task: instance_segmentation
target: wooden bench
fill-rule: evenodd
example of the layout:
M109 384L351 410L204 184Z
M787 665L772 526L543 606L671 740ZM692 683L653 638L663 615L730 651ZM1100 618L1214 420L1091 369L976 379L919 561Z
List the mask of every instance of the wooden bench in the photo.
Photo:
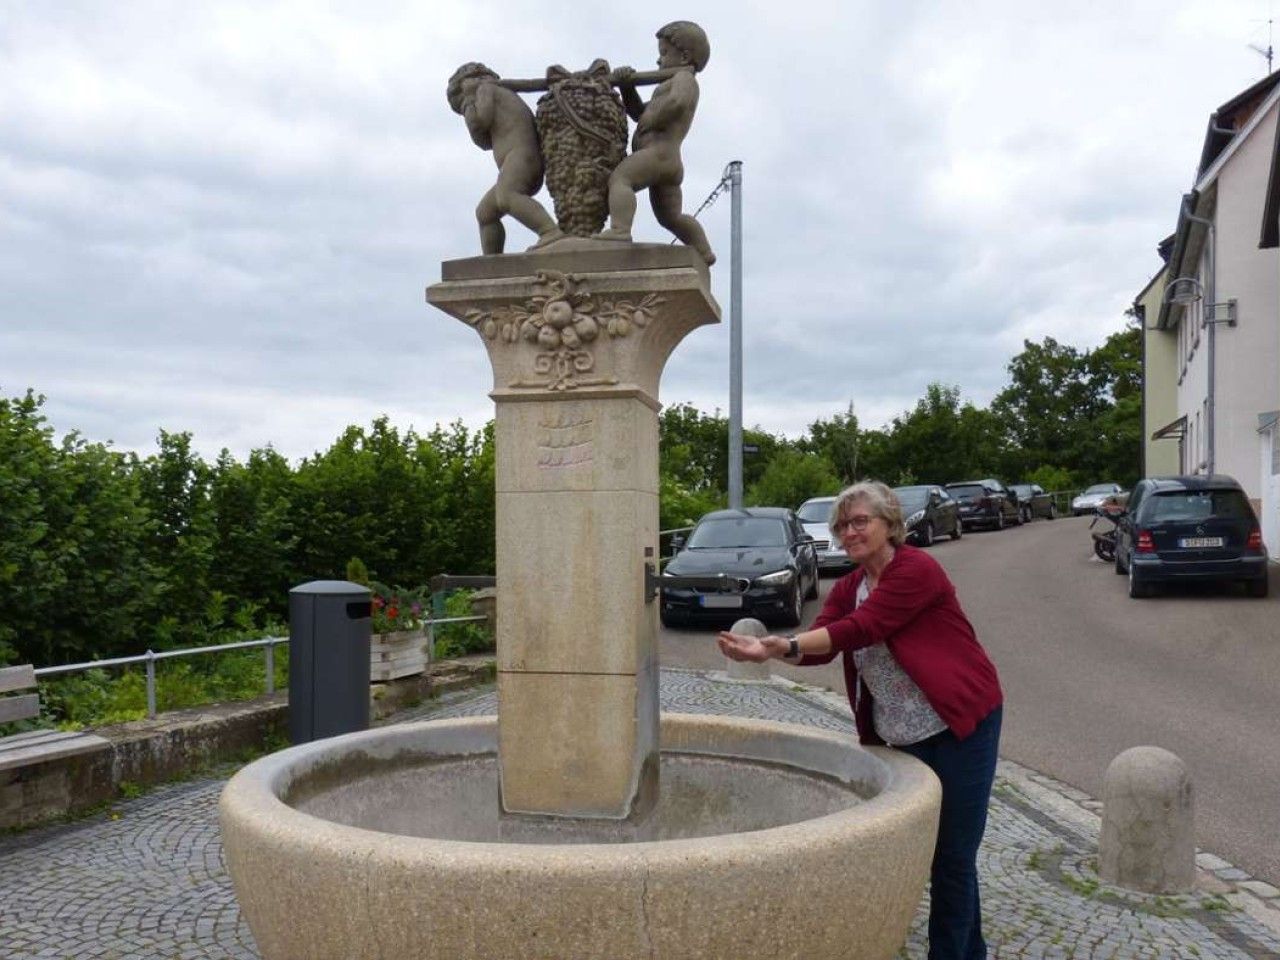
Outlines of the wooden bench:
M0 771L7 771L109 747L109 741L94 734L73 731L35 730L0 738ZM36 718L39 714L39 696L36 690L37 682L32 664L0 668L0 724Z

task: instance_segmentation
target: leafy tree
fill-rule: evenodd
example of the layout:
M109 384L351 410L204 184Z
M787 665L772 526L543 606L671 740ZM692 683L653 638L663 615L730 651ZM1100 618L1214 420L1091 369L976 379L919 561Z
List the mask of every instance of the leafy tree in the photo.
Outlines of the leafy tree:
M1073 480L1071 472L1065 469L1049 465L1042 465L1025 475L1025 482L1040 485L1046 492L1055 493L1071 490L1073 486Z
M213 589L210 580L214 540L214 517L209 495L213 471L192 449L191 434L161 431L158 438L158 452L142 460L131 456L131 465L141 490L142 501L153 521L146 542L146 554L157 573L158 604L152 625L158 646L166 647L201 641L206 628L222 626L226 608L222 600L209 605ZM219 621L209 624L209 616Z
M761 477L744 493L744 503L756 506L783 506L793 508L812 497L830 494L839 489L840 483L830 462L822 455L806 453L795 450L784 450L775 454L770 460Z
M692 526L702 515L713 510L722 509L728 504L724 494L717 490L693 491L684 486L674 477L662 471L659 477L659 489L660 529L669 530Z
M661 515L680 527L695 507L711 504L707 509L717 509L727 503L729 421L718 413L708 416L685 402L667 407L659 418L660 466L660 489L664 498L676 498L670 503L660 505ZM776 454L793 446L785 440L756 427L743 429L743 445L755 446L757 453L743 455L743 492L761 479Z
M662 473L676 480L682 489L695 493L728 490L727 448L728 438L728 420L718 415L708 416L687 403L670 405L662 411L659 421L660 468Z
M278 619L287 615L287 592L295 584L294 553L298 540L294 527L294 474L286 459L270 447L252 451L246 463L240 465L224 449L211 473L209 497L212 516L212 537L209 580L212 588L232 598L235 609L261 609Z
M1085 484L1103 478L1129 482L1137 478L1140 446L1141 333L1132 326L1111 336L1102 346L1092 351L1081 351L1048 338L1040 343L1024 342L1024 350L1009 363L1011 382L993 401L992 410L1006 423L1015 450L1011 473L1027 475L1045 465L1069 470L1073 486Z
M22 399L0 399L0 663L6 660L51 665L98 653L110 654L134 643L137 624L146 621L156 597L155 572L142 546L153 527L127 460L100 444L89 444L73 432L57 444L41 410L44 399L28 391Z
M350 426L329 450L303 461L297 470L294 527L298 537L296 557L297 575L306 579L337 576L352 555L363 559L372 578L392 582L419 583L440 572L492 572L494 547L494 461L492 425L472 434L459 422L446 429L438 427L422 438L411 430L402 435L385 417L375 420L368 431Z
M1124 330L1110 336L1104 344L1087 355L1087 366L1091 376L1111 402L1095 420L1095 442L1081 458L1080 467L1087 472L1087 478L1111 478L1128 487L1139 478L1142 446L1141 394L1142 389L1141 332L1140 327L1130 326Z
M798 443L801 449L823 456L831 465L840 485L848 485L860 477L859 468L860 449L864 438L859 428L859 421L854 412L854 406L851 401L847 410L826 420L820 418L811 423L808 429L808 435Z
M1002 426L996 415L960 400L960 388L931 382L915 408L894 419L874 460L869 460L867 474L892 485L914 482L946 483L996 473L1006 450Z
M428 518L435 541L419 560L419 570L428 571L422 578L440 572L488 574L494 572L495 528L495 453L492 421L480 431L471 434L461 422L455 422L446 430L437 426L418 447L416 453L421 467L437 471L439 515Z

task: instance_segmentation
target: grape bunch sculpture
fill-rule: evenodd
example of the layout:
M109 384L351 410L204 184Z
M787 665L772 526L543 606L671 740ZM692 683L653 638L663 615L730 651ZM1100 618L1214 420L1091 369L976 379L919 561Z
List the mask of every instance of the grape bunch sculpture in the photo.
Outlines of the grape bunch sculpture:
M610 175L625 155L628 135L627 117L622 100L611 84L609 64L598 59L585 71L572 73L558 66L547 69L548 91L537 101L536 126L545 168L545 181L553 199L556 219L561 230L572 236L587 237L601 232L608 216L608 183Z

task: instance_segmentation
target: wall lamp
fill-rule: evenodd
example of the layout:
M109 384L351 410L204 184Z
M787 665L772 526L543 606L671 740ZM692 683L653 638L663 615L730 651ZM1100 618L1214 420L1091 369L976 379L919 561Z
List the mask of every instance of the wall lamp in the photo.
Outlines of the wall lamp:
M1186 306L1204 299L1203 287L1199 280L1193 277L1178 277L1173 280L1163 293L1163 302ZM1237 299L1231 298L1226 301L1208 304L1205 309L1202 324L1206 326L1222 323L1234 328L1237 324Z

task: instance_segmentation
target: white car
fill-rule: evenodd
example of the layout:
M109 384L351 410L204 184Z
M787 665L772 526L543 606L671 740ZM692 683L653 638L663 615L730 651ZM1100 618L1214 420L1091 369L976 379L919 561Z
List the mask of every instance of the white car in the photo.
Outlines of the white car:
M819 571L852 569L853 563L841 545L833 540L828 524L832 507L837 497L821 497L808 500L799 507L796 513L806 533L814 537Z
M1117 483L1100 483L1088 487L1084 492L1073 499L1071 505L1072 512L1074 516L1093 513L1101 506L1108 497L1122 493L1124 489Z

